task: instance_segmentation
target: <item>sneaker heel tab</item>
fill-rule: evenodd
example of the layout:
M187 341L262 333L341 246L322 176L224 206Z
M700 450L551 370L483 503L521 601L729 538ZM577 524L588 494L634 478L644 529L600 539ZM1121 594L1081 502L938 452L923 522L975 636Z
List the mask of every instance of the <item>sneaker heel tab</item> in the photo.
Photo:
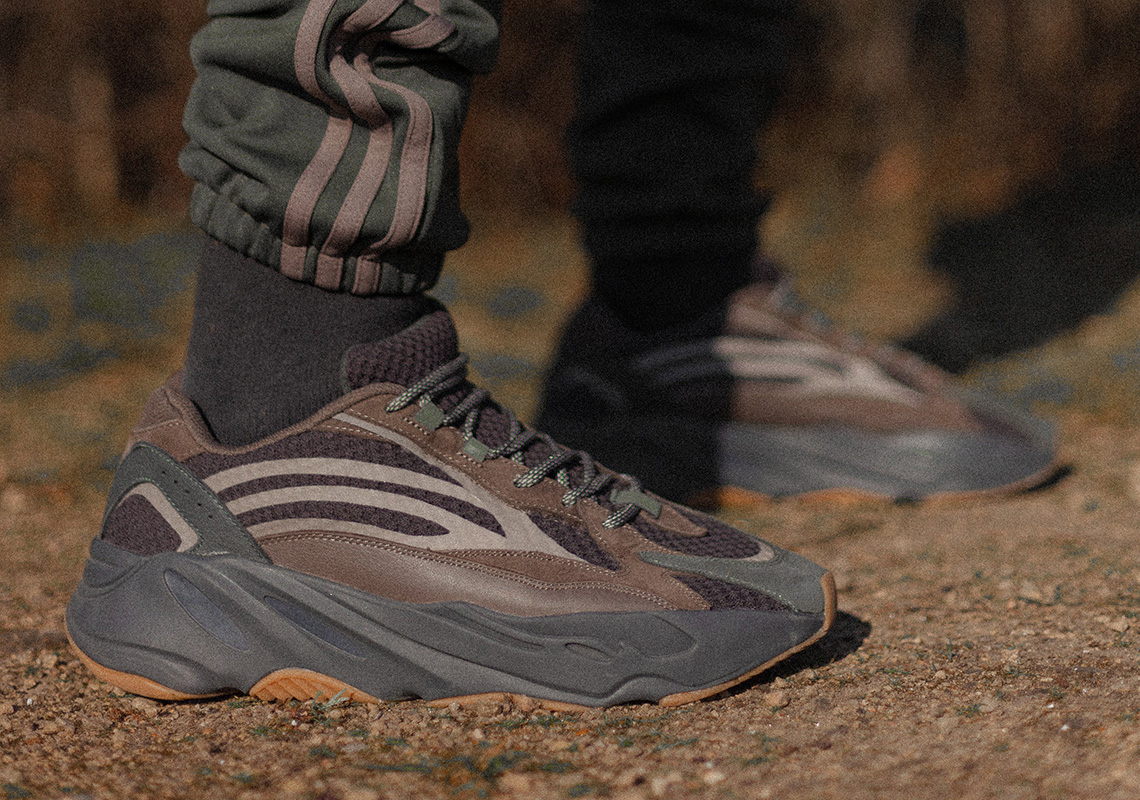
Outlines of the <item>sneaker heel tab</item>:
M179 393L183 393L184 369L177 369L168 379L163 387Z
M152 392L129 436L123 454L124 458L137 445L143 442L149 442L172 454L177 460L184 460L205 450L212 437L196 406L180 390L181 383L172 379Z
M270 559L251 535L209 487L164 449L145 440L132 446L116 471L109 494L104 519L104 526L111 512L130 491L141 484L152 484L166 499L173 513L177 513L198 538L188 552L194 555L235 555L268 564Z

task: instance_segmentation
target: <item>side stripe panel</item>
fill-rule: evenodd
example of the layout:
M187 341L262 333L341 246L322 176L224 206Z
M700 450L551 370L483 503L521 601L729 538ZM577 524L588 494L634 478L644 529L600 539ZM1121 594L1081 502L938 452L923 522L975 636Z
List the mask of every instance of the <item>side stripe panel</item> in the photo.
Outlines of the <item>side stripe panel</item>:
M427 49L442 43L456 30L453 23L429 11L419 23L398 31L372 30L389 19L402 4L400 0L368 0L331 33L329 70L349 106L346 110L323 90L316 79L321 38L336 0L315 0L305 11L294 50L295 72L303 88L329 109L329 124L312 162L306 166L288 201L284 225L281 270L286 276L300 280L304 275L313 212L347 151L354 125L362 125L369 131L364 156L317 259L315 283L325 289L340 289L345 258L357 243L366 218L394 164L399 164L395 203L389 228L380 240L370 243L359 259L351 291L367 295L379 289L381 254L410 243L417 231L425 205L433 125L432 111L427 101L407 87L378 78L373 72L369 55L383 42L407 49ZM407 130L399 147L395 147L393 122L382 105L377 90L387 94L406 108Z

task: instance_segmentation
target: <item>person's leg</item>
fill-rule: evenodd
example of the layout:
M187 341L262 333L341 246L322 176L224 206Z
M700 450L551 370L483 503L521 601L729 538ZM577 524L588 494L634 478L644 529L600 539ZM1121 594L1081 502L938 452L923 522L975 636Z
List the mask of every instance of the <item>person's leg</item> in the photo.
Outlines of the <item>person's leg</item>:
M186 107L185 124L192 141L182 155L181 165L196 182L190 215L213 241L204 249L182 388L199 407L218 440L230 445L252 442L307 416L340 394L340 357L349 346L386 337L410 325L429 308L422 293L437 277L445 251L463 244L468 227L458 207L456 150L473 72L489 70L496 51L498 10L493 2L451 1L446 19L416 6L387 2L269 4L253 0L211 5L212 19L194 40L193 56L199 75ZM380 75L371 68L375 59L384 59L388 69Z
M184 366L183 391L198 406L217 441L233 446L255 441L303 419L341 394L341 356L351 346L388 337L416 321L432 306L423 294L363 296L322 290L288 278L209 239L200 260L193 321Z
M582 223L584 245L591 259L592 292L630 326L639 330L662 329L693 318L719 305L736 290L752 282L761 201L753 185L757 131L772 111L787 65L794 0L711 0L699 4L677 0L593 0L587 7L579 59L578 112L569 134L573 168L580 187L575 210Z
M562 440L592 452L610 467L642 475L658 491L680 499L711 491L718 500L836 492L909 499L948 494L1015 490L1038 482L1052 472L1053 447L1047 427L988 401L965 400L939 371L907 352L866 343L827 328L795 306L777 271L755 255L759 206L752 186L756 135L774 105L787 53L790 1L773 0L697 3L596 0L589 5L580 70L580 111L572 133L573 164L581 187L577 209L591 263L591 293L568 323L546 382L538 425Z
M200 79L187 113L193 143L182 162L199 183L192 215L215 241L205 252L186 372L152 393L113 481L101 532L67 612L68 633L95 673L134 693L171 700L241 690L265 698L451 698L495 692L529 695L553 703L597 706L641 700L681 703L716 693L817 640L835 618L834 581L821 567L695 511L676 505L527 427L469 382L450 315L420 294L435 278L443 251L461 242L466 230L455 204L454 150L470 71L488 65L495 17L467 0L432 2L215 0L215 19L196 42Z

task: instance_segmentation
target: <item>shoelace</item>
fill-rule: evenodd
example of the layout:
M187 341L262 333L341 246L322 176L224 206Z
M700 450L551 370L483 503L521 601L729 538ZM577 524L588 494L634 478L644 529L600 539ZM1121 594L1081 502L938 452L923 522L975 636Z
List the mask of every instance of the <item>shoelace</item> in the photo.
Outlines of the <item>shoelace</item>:
M505 457L525 466L525 449L541 440L549 449L550 455L514 479L514 485L521 489L533 487L550 475L567 489L561 500L564 506L570 506L584 498L600 496L610 488L610 501L621 504L602 523L605 528L616 528L629 522L643 509L655 515L660 511L659 503L642 492L638 480L626 475L618 476L601 471L588 453L563 448L547 435L527 428L519 422L513 412L496 404L496 408L506 415L509 425L506 441L494 448L475 439L479 417L486 405L494 403L486 389L474 388L449 411L445 412L436 404L435 399L459 387L466 381L468 356L460 355L414 383L387 405L387 412L396 413L416 401L422 406L416 420L430 429L447 426L461 429L467 441L465 451L483 460ZM577 481L572 480L571 469L576 463L582 467Z
M857 331L839 331L833 321L820 310L809 308L786 281L781 281L772 291L768 299L769 308L793 325L813 334L830 340L842 350L873 359L884 365L895 365L910 354L886 342L870 343L863 334Z

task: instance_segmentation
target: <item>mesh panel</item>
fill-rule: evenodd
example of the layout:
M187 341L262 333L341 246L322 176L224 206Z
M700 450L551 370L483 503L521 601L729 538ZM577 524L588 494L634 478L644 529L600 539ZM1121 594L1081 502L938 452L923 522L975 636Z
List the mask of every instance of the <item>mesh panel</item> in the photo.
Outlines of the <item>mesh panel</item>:
M458 339L450 314L439 310L402 332L387 339L354 347L347 354L345 366L346 379L353 389L377 382L389 382L407 386L458 356ZM486 405L480 411L474 437L489 446L496 447L506 442L510 431L509 416L493 405ZM437 405L447 412L460 403L475 387L468 381L435 400ZM528 467L538 463L549 455L549 448L543 444L531 445L525 455Z
M709 603L712 609L750 609L768 611L789 611L788 607L776 599L759 591L723 581L696 575L683 574L675 576L680 581L699 594Z
M247 527L270 521L301 518L319 520L323 519L362 523L405 535L430 537L447 535L449 531L443 526L427 519L398 511L348 503L312 501L301 501L276 505L248 511L238 516L239 523Z
M748 558L762 551L760 542L749 534L731 527L708 515L675 506L676 511L707 530L705 536L691 537L677 535L657 525L645 514L639 514L631 524L647 539L667 548L690 555L729 558Z
M151 504L145 498L135 495L127 498L112 511L102 532L102 538L108 542L130 552L140 555L153 555L158 553L175 551L181 545L181 538Z
M510 430L509 417L495 406L487 405L481 409L475 430L475 438L492 447L499 446L507 441Z
M387 382L407 386L458 356L458 340L456 330L449 314L445 311L437 311L401 332L383 340L355 346L348 351L345 363L345 376L350 386L355 389L374 383Z
M531 512L528 515L535 524L554 541L566 550L593 565L614 571L621 569L621 564L602 549L584 527L570 524L558 518L540 513Z

